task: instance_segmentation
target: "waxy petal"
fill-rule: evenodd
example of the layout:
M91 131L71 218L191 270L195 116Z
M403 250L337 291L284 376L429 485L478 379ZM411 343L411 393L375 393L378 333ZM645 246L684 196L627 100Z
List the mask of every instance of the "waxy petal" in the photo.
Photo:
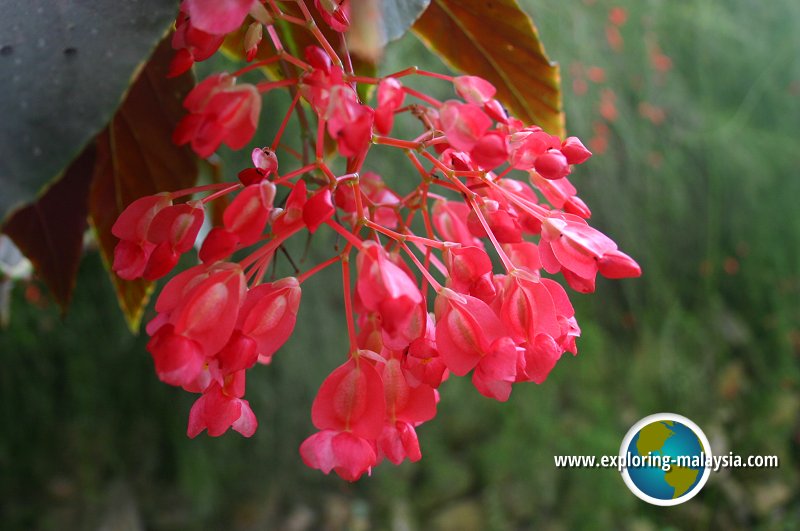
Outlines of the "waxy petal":
M312 419L314 426L321 430L329 429L351 432L357 436L375 440L380 434L385 416L385 402L383 386L380 377L374 367L367 361L351 359L333 371L322 384L312 406Z

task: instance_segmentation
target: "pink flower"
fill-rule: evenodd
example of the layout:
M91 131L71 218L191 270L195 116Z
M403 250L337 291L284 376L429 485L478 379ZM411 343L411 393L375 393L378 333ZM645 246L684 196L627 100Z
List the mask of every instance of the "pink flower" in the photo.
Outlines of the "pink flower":
M465 246L476 246L483 249L483 244L479 238L473 235L467 224L467 220L471 210L469 206L462 202L440 200L435 202L432 210L434 227L439 234L441 238L447 241L458 243Z
M332 217L335 211L332 200L332 195L329 188L321 188L311 196L303 209L303 219L310 233L314 233L320 225Z
M458 76L453 81L456 92L465 100L469 103L478 105L482 105L493 99L496 92L495 87L490 83L484 79L476 76Z
M378 85L377 92L377 106L375 110L375 127L381 134L386 135L390 133L393 124L395 111L400 108L403 102L405 94L401 83L396 78L384 78Z
M563 209L567 212L581 217L585 219L591 217L591 212L586 204L576 195L577 191L566 177L554 180L549 180L544 178L535 172L530 172L531 183L537 187L551 204L556 208Z
M334 87L343 85L343 77L344 73L341 68L332 64L329 56L319 46L308 46L305 51L306 61L313 66L313 70L302 75L299 87L303 96L318 114L323 116L327 113L331 91Z
M552 337L546 334L539 334L530 342L526 346L524 357L524 378L539 384L543 383L558 361L563 353L563 349L558 345Z
M382 381L376 369L365 359L359 355L359 359L351 359L333 371L322 384L312 406L312 422L317 429L349 432L358 437L374 441L381 433L385 417L386 406Z
M215 437L223 435L230 427L246 437L251 437L257 429L257 420L247 400L227 394L219 384L214 382L204 391L202 396L195 402L190 411L187 434L190 438L194 438L206 428L209 436Z
M423 383L413 388L407 381L404 369L398 359L393 358L384 363L382 375L387 409L386 414L386 423L378 440L379 457L384 456L395 464L399 464L407 457L412 461L418 461L421 457L414 426L433 418L436 413L436 395L433 388Z
M366 242L357 259L358 280L356 287L361 302L367 310L376 312L381 317L381 327L384 332L383 341L392 348L406 348L409 343L423 334L426 318L422 294L413 279L402 269L391 260L383 248L373 242Z
M350 481L356 481L366 472L370 471L377 461L374 445L367 440L351 433L332 430L323 430L307 438L300 447L300 454L305 464L311 468L320 470L327 475L333 470L343 479Z
M450 274L447 286L455 291L477 297L485 301L490 300L494 297L495 291L492 281L492 265L490 257L482 248L470 246L466 247L446 248L443 255L445 263Z
M242 190L225 210L223 217L223 222L225 229L236 236L239 244L245 246L255 243L261 237L273 208L273 203L276 192L276 186L267 180L247 186Z
M138 199L126 207L112 227L112 234L120 240L115 249L114 262L112 268L121 278L131 280L142 276L146 268L151 255L156 246L148 240L149 227L158 212L172 204L168 194L159 194Z
M499 339L508 335L507 329L494 312L486 303L472 296L457 293L444 287L438 294L435 305L436 323L436 343L438 350L449 370L458 376L463 376L475 367L485 355L493 351L493 344Z
M377 446L379 451L379 458L385 457L391 462L396 465L400 464L407 458L412 462L419 461L422 456L417 435L413 425L408 422L398 421L392 424L386 424L377 442Z
M332 29L337 32L342 33L348 30L350 23L350 0L314 0L314 4L317 10L320 14L325 22Z
M334 469L343 479L354 481L376 464L375 442L382 432L386 405L383 386L380 377L374 367L360 355L358 359L352 359L333 371L323 383L312 406L312 421L319 432L306 439L300 447L301 456L306 464L327 474Z
M190 385L201 373L206 358L203 350L198 342L181 335L176 334L174 325L168 324L159 329L148 343L147 348L153 355L156 373L161 381L168 384L178 386Z
M112 233L121 240L115 248L113 269L120 277L129 280L143 277L149 280L155 280L167 274L176 264L181 254L192 248L203 221L204 215L202 204L196 201L172 206L169 195L163 194L141 198L130 204L117 220L112 228Z
M192 248L204 219L204 213L202 205L198 200L183 204L169 206L159 211L153 219L148 229L148 240L155 246L142 276L149 280L154 280L162 277L172 270L177 263L181 254L186 252Z
M158 376L161 380L173 385L190 386L201 374L205 361L218 353L228 342L232 334L245 288L243 275L238 265L221 263L211 268L204 265L197 266L174 277L165 287L156 304L159 315L148 324L147 331L153 336L147 347L153 356Z
M540 260L538 247L534 243L527 241L516 243L503 245L504 250L511 261L518 268L524 270L535 278L539 278L539 272L542 266Z
M533 127L511 134L509 140L509 161L512 167L516 169L528 171L533 169L537 159L550 149L559 149L561 144L559 138L548 134L537 127Z
M432 316L428 313L425 334L411 342L406 355L402 360L406 378L411 387L425 384L436 389L448 375L446 365L438 353L435 342L435 326Z
M509 154L509 150L507 136L500 131L489 131L478 140L470 152L471 157L479 166L485 169L492 169L503 164L508 160Z
M273 223L272 228L275 235L280 236L290 233L302 227L304 223L304 212L306 204L308 200L307 193L307 187L305 181L299 180L294 186L286 200L283 211L278 216Z
M176 52L168 73L177 76L236 36L248 60L263 59L231 74L218 72L199 83L183 100L187 112L174 131L173 143L190 146L200 157L210 157L211 182L137 200L121 214L111 231L119 240L112 267L122 279L158 279L172 269L183 253L191 251L203 223L211 223L198 253L201 263L175 275L165 284L155 304L156 316L147 324L148 346L159 380L199 394L189 414L187 434L218 436L232 428L249 438L258 424L245 395L246 371L270 362L296 328L302 283L321 272L341 269L344 300L341 326L349 335L348 359L322 382L310 412L315 431L298 448L307 466L355 482L384 459L396 464L423 457L416 428L435 417L443 380L468 374L482 396L507 401L516 382L544 382L565 351L576 355L580 330L566 290L541 272L560 273L573 290L594 291L597 272L614 279L641 274L638 264L583 219L592 215L566 176L592 155L577 137L559 138L508 114L491 83L477 76L447 76L410 68L380 79L357 74L342 34L350 27L350 0L275 2L263 0L182 0L172 44ZM274 116L275 136L250 152L252 165L222 172L212 156L222 144L239 151L254 139L263 93L286 87L292 100L283 116ZM414 76L451 81L458 98L442 102L402 83ZM292 255L322 224L333 249L312 265ZM374 143L395 152L408 166L394 169L389 183L368 168L383 153L369 153ZM295 57L297 46L275 22L301 29L317 44L305 47L303 57ZM411 138L394 138L396 116L419 121L419 131ZM282 251L295 275L275 280L272 260ZM266 69L281 77L251 85L240 81ZM366 104L359 96L366 85L377 85L375 104ZM273 55L259 53L265 29ZM612 95L603 93L601 111L605 112ZM435 293L433 312L429 312L428 293ZM306 134L296 138L296 120ZM609 128L598 121L599 137ZM213 205L206 219L205 204Z
M184 0L180 8L187 13L191 19L193 26L210 34L221 35L232 32L240 27L252 7L259 2L255 0Z
M170 64L169 77L175 77L189 70L195 62L203 61L209 58L217 51L224 41L224 36L211 34L200 29L193 25L188 15L181 9L176 21L176 30L172 37L172 48L178 51Z
M237 328L244 336L253 340L255 344L258 360L262 363L269 363L274 353L288 340L294 329L301 297L301 289L296 277L287 277L271 283L262 284L250 289L239 313Z
M209 157L223 142L232 149L241 149L251 140L255 132L261 108L261 97L256 87L249 84L235 85L235 78L225 73L220 73L206 79L195 87L184 100L184 107L191 113L184 117L178 125L173 135L173 141L178 145L190 143L193 150L201 157Z
M477 145L479 141L492 125L492 120L483 112L479 106L472 103L464 103L454 100L449 100L443 104L439 111L441 127L446 136L449 143L457 150L469 152Z
M519 342L530 342L539 334L546 334L557 337L561 334L558 322L553 297L548 289L537 277L521 270L506 275L501 297L502 303L500 313L503 322L508 328L512 337Z
M553 274L564 268L583 278L593 278L597 271L596 258L608 252L616 249L616 244L606 236L591 227L581 218L564 214L554 214L542 221L542 239L539 247L543 265L548 272Z
M481 358L473 373L472 381L477 390L484 396L501 401L507 401L511 393L512 385L516 380L519 354L515 343L508 337L502 337L493 343L489 352Z
M366 151L370 144L374 117L374 110L368 106L360 104L356 95L352 88L346 85L335 85L330 91L329 102L327 108L327 129L330 136L336 140L339 153L345 157L354 157Z
M631 257L618 250L612 250L603 254L598 260L598 269L600 273L607 278L614 279L637 277L641 276L641 268Z
M223 227L216 227L211 230L204 241L200 251L200 259L207 263L226 258L237 248L247 246L257 242L261 237L273 210L273 203L276 190L275 185L267 181L262 181L257 183L246 186L225 209L223 216Z
M581 164L590 158L592 154L583 144L578 138L573 136L566 139L563 142L560 149L566 158L569 164Z
M411 385L407 379L406 373L399 359L393 358L386 361L382 368L381 376L383 384L387 409L386 418L389 423L404 421L417 425L432 419L436 414L436 397L434 389L427 384Z
M499 202L491 199L486 199L481 202L478 207L488 226L499 243L517 243L522 241L522 227L515 212ZM472 234L477 237L489 237L476 212L472 209L467 218L467 224Z
M554 180L566 177L570 172L570 167L566 157L557 149L550 149L538 156L535 161L534 166L536 172L546 179Z
M631 258L617 250L617 245L605 235L589 226L582 218L568 214L553 214L542 222L542 236L539 247L542 263L545 269L552 274L562 270L571 287L586 292L594 291L594 279L602 262L604 270L610 275L622 275L627 278L641 275L641 269ZM611 278L621 278L618 276L611 276Z

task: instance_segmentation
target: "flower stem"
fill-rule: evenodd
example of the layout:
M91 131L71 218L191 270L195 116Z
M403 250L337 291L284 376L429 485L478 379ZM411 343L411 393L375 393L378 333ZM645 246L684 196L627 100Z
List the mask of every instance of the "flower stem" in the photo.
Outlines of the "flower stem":
M205 204L230 193L244 186L240 183L236 183L238 184L233 184L206 197L202 199L202 203Z
M485 217L473 198L469 197L468 196L467 201L483 227L502 262L507 272L511 272L516 268L499 243L485 218Z
M298 283L302 283L314 275L331 265L343 259L341 255L337 255L317 265L311 269L297 276Z
M256 86L258 90L262 94L271 90L278 88L297 85L299 79L295 78L291 78L275 81L267 81L259 83Z
M284 117L273 141L271 145L272 151L275 151L280 143L280 141L287 125L292 115L300 97L300 91L295 91L292 101Z
M363 242L354 234L349 231L343 227L338 223L334 221L329 219L325 223L342 236L349 242L349 244L359 250L363 247Z
M437 281L423 265L407 245L406 243L401 241L400 245L403 249L409 256L412 261L419 270L428 283L432 286L434 290L438 292L442 288L441 284Z
M418 142L414 142L410 141L375 135L373 135L372 140L373 144L385 145L405 149L415 150L419 148L421 144Z
M299 175L310 172L318 167L316 163L312 163L304 166L298 169L281 176L273 181L276 185L285 183L287 181Z
M228 187L232 184L228 182L223 182L221 183L216 183L194 187L186 189L176 191L169 194L172 199L180 198L185 196L208 191L215 190L222 188Z
M438 100L411 88L403 85L403 91L410 95L435 107L441 107L442 103Z
M357 355L358 351L357 338L353 309L353 304L352 299L349 257L351 247L349 244L342 254L341 262L342 266L343 293L344 297L347 326L350 345L351 355Z
M440 250L444 249L444 243L439 241L418 236L411 234L402 234L382 226L370 220L364 220L364 224L365 226L381 233L399 242L410 241L425 246L435 248Z
M281 57L277 55L270 58L250 64L234 72L231 76L238 77L244 74L251 71L261 67L267 66L274 63L280 61Z

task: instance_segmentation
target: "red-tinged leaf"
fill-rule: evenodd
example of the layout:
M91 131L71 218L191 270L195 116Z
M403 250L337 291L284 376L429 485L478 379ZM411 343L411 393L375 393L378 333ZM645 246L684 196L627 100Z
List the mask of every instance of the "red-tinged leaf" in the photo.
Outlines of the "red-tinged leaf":
M512 114L527 122L537 124L549 132L563 137L565 132L559 65L550 61L545 52L532 19L520 8L516 0L432 0L430 6L412 28L426 45L452 67L467 74L483 77L497 87L497 98L506 105Z
M193 85L193 78L188 74L170 79L166 78L169 63L173 54L167 38L160 45L134 84L109 126L97 139L97 162L89 200L90 213L102 254L107 265L111 263L117 240L111 233L111 227L122 210L134 200L146 195L189 187L197 180L197 161L189 149L175 146L171 139L172 132L183 114L182 101ZM108 269L116 290L120 305L131 329L136 332L153 285L145 280L125 281Z
M207 175L210 182L215 184L225 182L225 177L223 174L223 166L222 161L216 154L206 159L200 159L201 166L203 167L203 176ZM206 205L209 220L213 226L223 226L223 215L226 208L231 203L231 199L230 195L224 195Z
M64 313L67 309L74 288L83 245L83 236L87 226L86 220L88 211L87 196L92 177L95 160L95 147L91 144L67 169L63 176L34 203L14 213L2 229L34 265L37 274L45 283Z

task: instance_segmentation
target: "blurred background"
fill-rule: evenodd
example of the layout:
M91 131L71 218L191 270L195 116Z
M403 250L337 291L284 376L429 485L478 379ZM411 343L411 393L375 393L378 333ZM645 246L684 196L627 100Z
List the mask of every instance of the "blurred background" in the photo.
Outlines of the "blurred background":
M445 382L437 419L418 429L424 458L418 464L380 465L371 476L353 485L304 467L296 448L311 431L310 404L325 374L342 362L346 343L337 269L333 268L306 283L296 333L271 364L249 374L248 397L261 422L256 437L186 438L185 427L192 396L158 382L143 337L129 334L97 252L89 252L82 263L73 307L63 320L38 283L17 282L11 295L10 325L0 333L0 519L1 529L385 529L389 530L656 529L795 529L800 527L800 195L800 5L795 1L701 0L525 0L551 57L561 64L569 133L581 137L596 155L571 178L594 213L593 224L611 236L643 266L643 278L612 282L600 279L594 296L572 295L583 332L577 358L564 357L544 385L517 385L508 404L483 399L465 379ZM780 469L729 470L713 474L703 491L689 503L671 508L652 507L632 496L615 470L555 469L553 454L617 454L623 435L639 418L662 410L689 416L707 433L715 453L778 455ZM411 34L386 49L386 73L413 64L436 70L444 68ZM382 170L388 179L401 178L410 168L389 166ZM239 159L222 153L233 169Z

